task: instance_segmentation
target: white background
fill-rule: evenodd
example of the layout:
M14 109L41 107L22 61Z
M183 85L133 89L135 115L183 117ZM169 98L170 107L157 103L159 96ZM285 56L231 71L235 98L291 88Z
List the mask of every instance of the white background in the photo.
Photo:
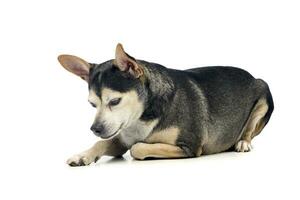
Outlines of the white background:
M0 199L130 199L275 199L299 199L299 124L299 102L300 30L299 26L300 8L296 1L242 1L238 0L216 1L104 1L19 1L0 1L0 89L1 93L0 114L0 159ZM272 92L275 104L275 110L270 122L261 134L253 142L254 150L250 153L223 153L194 159L149 161L141 162L132 160L127 153L124 160L112 160L106 157L93 166L78 168L70 168L64 163L68 157L91 146L98 139L89 131L94 115L94 110L87 102L88 87L85 82L64 70L57 61L57 56L62 53L67 53L77 55L91 62L101 63L114 57L114 49L118 41L122 43L129 54L137 58L160 63L168 67L180 69L211 65L230 65L244 68L255 76L268 82Z

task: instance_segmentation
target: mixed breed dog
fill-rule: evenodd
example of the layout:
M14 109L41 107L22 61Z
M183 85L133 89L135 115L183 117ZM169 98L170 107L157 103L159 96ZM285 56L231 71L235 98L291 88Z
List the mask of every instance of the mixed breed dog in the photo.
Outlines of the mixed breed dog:
M97 161L102 155L115 156L121 156L129 150L133 158L140 160L148 158L184 158L197 157L201 155L218 153L233 149L238 152L247 152L251 150L251 140L260 133L270 119L274 107L272 97L267 83L260 79L256 79L248 72L239 68L218 66L196 68L185 70L170 69L158 64L136 59L126 53L120 43L116 46L115 58L100 64L90 63L78 57L70 55L59 55L58 60L64 68L80 77L88 83L89 95L88 101L97 110L95 119L91 127L92 132L102 139L89 149L68 159L67 163L71 166L84 166Z

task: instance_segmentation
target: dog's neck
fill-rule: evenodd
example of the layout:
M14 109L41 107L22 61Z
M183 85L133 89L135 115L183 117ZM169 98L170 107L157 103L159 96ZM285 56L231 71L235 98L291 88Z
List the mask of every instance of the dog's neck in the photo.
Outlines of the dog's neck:
M145 62L146 61L139 61L139 63L143 65L144 72L146 77L145 85L148 97L145 105L145 110L140 119L144 121L154 120L160 118L167 109L168 109L169 105L173 98L175 93L175 86L173 81L168 74L168 69L158 64Z

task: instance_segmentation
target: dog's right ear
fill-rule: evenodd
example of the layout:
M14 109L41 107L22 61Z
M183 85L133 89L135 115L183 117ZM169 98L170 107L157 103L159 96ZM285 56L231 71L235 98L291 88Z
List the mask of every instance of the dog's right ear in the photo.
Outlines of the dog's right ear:
M58 60L63 67L67 70L82 78L83 79L88 82L89 76L89 71L91 67L91 66L89 63L82 59L78 57L71 55L60 55L59 57L58 55Z

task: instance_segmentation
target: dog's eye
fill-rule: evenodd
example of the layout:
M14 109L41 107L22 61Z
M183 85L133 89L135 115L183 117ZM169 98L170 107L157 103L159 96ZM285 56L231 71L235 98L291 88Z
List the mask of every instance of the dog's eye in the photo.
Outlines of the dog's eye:
M96 107L96 104L95 104L91 102L89 103L93 106L91 107Z
M108 105L111 106L115 106L119 104L121 100L121 98L114 98L116 99L112 99L111 102L110 100Z

